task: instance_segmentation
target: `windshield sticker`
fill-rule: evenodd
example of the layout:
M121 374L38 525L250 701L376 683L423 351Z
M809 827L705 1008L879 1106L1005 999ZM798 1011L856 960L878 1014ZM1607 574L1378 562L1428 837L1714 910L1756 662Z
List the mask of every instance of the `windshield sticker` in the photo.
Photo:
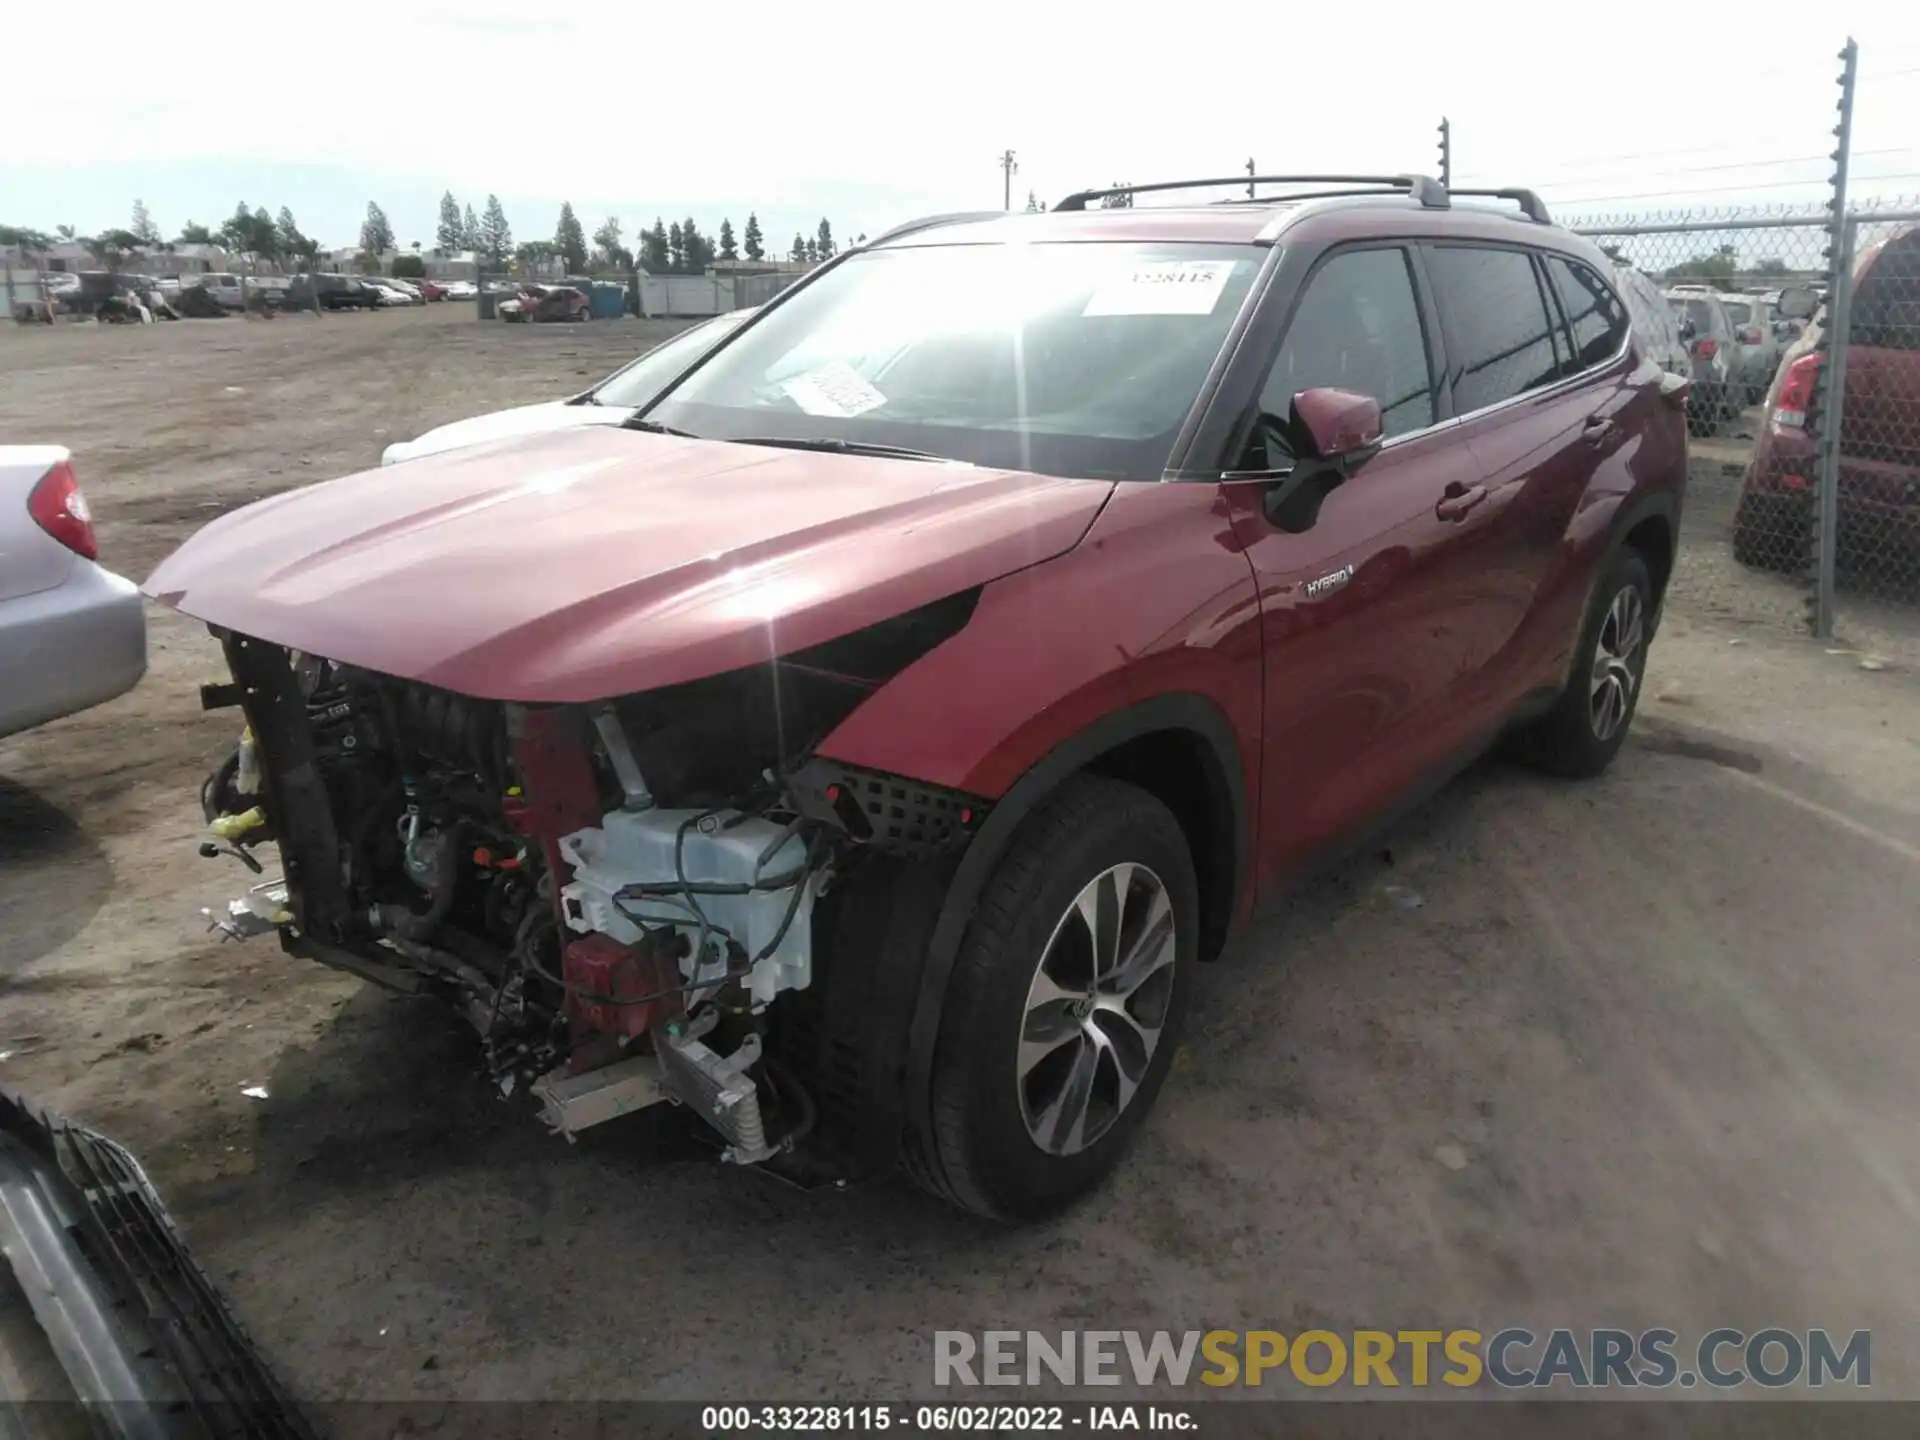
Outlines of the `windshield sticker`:
M1217 304L1237 262L1229 261L1165 261L1140 264L1104 283L1093 292L1081 314L1085 316L1150 315L1209 315Z
M812 415L841 418L856 416L886 404L886 397L843 361L834 361L799 376L780 382L780 388L804 412Z

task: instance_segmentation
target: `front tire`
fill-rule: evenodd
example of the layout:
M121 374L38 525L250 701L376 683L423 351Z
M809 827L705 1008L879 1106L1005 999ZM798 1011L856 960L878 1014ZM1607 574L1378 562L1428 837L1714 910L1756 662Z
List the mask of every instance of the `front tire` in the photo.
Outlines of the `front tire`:
M1089 1191L1114 1167L1157 1095L1177 1046L1198 951L1199 897L1192 859L1178 821L1158 799L1131 784L1090 776L1073 780L1027 821L982 893L949 980L932 1072L931 1133L919 1137L916 1178L949 1202L993 1219L1028 1220L1055 1213Z
M1571 680L1553 708L1518 737L1518 757L1543 771L1569 778L1595 777L1607 768L1623 744L1637 708L1652 630L1654 600L1651 573L1644 557L1634 549L1617 550L1602 575L1579 645Z

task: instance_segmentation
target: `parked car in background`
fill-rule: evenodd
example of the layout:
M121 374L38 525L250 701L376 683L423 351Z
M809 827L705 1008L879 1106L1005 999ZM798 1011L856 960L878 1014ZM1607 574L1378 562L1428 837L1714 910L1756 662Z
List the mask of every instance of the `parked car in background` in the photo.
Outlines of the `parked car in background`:
M498 308L499 319L510 322L567 322L589 319L590 303L581 291L570 286L528 283L520 286L512 298L502 301Z
M439 283L430 279L422 279L415 282L416 288L423 298L429 302L436 302L443 301L446 297L446 291Z
M1697 434L1710 435L1738 408L1737 384L1733 366L1734 332L1716 291L1675 287L1664 292L1667 303L1679 327L1679 334L1688 349L1692 364L1693 384L1688 413L1690 422Z
M312 277L316 297L320 307L328 310L373 309L381 303L380 293L363 283L358 277L342 274L321 274Z
M1873 582L1920 590L1920 226L1907 226L1860 253L1854 271L1843 414L1839 432L1836 541L1838 559ZM1766 417L1744 475L1733 527L1733 552L1740 563L1770 569L1795 569L1807 561L1818 486L1818 456L1813 407L1823 356L1820 347L1829 316L1812 291L1784 292L1780 306L1789 317L1812 316L1802 335L1787 349L1765 403Z
M407 307L420 302L384 278L376 277L369 277L362 280L362 285L374 295L379 306L388 308Z
M1097 208L1114 191L1074 194L1049 213L910 225L815 268L629 420L457 450L278 495L215 519L148 578L154 599L219 629L261 778L244 793L219 775L203 795L228 835L275 840L285 873L284 949L450 1005L487 1037L475 1054L566 1133L671 1096L714 1132L728 1159L822 1182L898 1162L931 1192L974 1213L1028 1220L1070 1205L1117 1163L1175 1061L1196 969L1287 884L1503 739L1549 773L1592 777L1611 764L1631 725L1672 559L1688 463L1682 384L1641 361L1605 257L1525 194L1526 220L1412 178L1286 202Z
M225 272L211 272L187 277L189 283L204 289L225 308L236 310L244 308L245 283L241 275Z
M1733 381L1741 408L1758 403L1768 393L1783 346L1775 331L1775 317L1772 304L1764 294L1725 294L1720 297L1720 302L1734 331Z
M101 566L90 514L78 484L70 452L61 446L0 445L0 737L110 700L132 688L146 671L147 655L143 604L136 586Z
M534 404L496 411L434 428L412 440L387 445L381 464L392 464L455 448L527 434L592 425L620 425L656 397L756 312L755 306L703 320L658 345L587 390L568 399Z
M421 304L426 303L426 297L416 282L405 278L385 275L371 277L372 282L383 288L391 290L403 295L410 303Z
M449 300L471 300L476 298L479 292L477 287L473 282L465 280L453 280L445 283L444 288L445 298Z
M1648 276L1629 265L1616 265L1614 269L1615 282L1627 307L1634 332L1647 356L1665 372L1690 379L1693 373L1693 359L1686 344L1680 337L1679 323L1656 284Z

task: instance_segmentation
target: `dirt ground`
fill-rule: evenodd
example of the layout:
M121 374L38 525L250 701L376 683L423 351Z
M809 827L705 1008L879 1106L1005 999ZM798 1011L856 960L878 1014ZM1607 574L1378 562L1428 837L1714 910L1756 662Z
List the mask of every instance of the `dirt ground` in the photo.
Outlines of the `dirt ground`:
M1193 1026L1158 1112L1114 1184L1058 1223L1018 1232L965 1222L898 1181L809 1194L695 1158L648 1116L566 1147L478 1081L458 1022L254 943L216 944L199 912L237 893L239 867L198 858L197 782L232 740L232 714L201 715L194 686L219 674L211 641L171 613L152 612L152 673L128 698L0 745L0 1077L111 1132L141 1154L203 1258L297 1390L307 1398L867 1398L929 1391L933 1329L1498 1327L1871 1328L1876 1394L1920 1395L1920 1295L1910 1283L1920 1192L1920 680L1899 660L1877 671L1795 635L1798 594L1731 566L1708 503L1696 507L1633 740L1604 780L1570 787L1489 763L1398 826L1383 847L1315 883L1200 978ZM70 444L113 567L137 577L211 515L256 497L374 463L383 443L466 413L569 392L665 333L636 321L509 330L453 306L326 318L0 333L0 440ZM1889 613L1881 649L1912 638L1913 616Z

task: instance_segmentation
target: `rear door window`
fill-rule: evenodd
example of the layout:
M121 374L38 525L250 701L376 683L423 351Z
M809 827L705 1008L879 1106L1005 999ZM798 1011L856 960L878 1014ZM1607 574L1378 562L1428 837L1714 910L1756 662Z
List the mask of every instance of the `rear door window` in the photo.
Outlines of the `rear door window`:
M1447 320L1449 369L1456 412L1467 413L1504 401L1551 383L1559 376L1553 333L1557 322L1551 319L1529 256L1524 251L1489 247L1440 245L1431 250L1429 268Z
M1611 288L1591 268L1556 255L1546 257L1546 265L1573 337L1574 355L1568 373L1576 373L1599 365L1618 353L1627 336L1628 321L1625 309Z
M1869 259L1859 276L1851 304L1851 343L1870 347L1920 351L1920 228L1900 233Z

